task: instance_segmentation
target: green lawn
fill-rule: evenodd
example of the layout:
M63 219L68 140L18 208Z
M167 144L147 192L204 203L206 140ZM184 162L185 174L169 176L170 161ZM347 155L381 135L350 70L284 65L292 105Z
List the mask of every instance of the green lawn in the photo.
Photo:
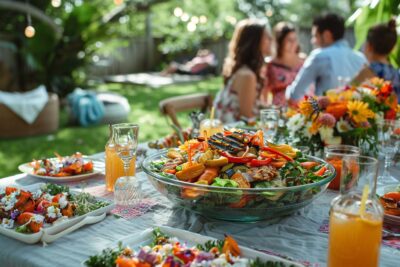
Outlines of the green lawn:
M0 140L0 179L19 172L17 168L19 164L44 157L51 157L56 152L62 155L67 155L77 151L87 154L91 154L104 151L104 146L108 138L108 126L104 125L88 127L79 127L67 125L67 119L65 111L61 110L60 128L57 133L50 135L4 140ZM222 82L220 78L213 78L202 82L180 85L176 85L155 89L141 86L114 84L106 84L99 86L99 90L107 90L116 92L128 98L131 108L128 121L140 124L140 141L142 142L156 139L171 133L172 131L165 118L159 113L158 106L159 101L167 97L202 92L211 92L214 94L221 88ZM187 121L186 126L190 124L184 113L180 117L180 121Z

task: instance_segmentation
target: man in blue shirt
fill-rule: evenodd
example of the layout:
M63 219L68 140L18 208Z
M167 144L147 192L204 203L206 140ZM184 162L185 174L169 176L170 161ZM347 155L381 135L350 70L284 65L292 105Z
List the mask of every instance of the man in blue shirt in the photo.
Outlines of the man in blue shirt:
M312 31L312 43L318 48L312 51L294 80L286 89L286 99L293 101L301 100L311 85L315 85L315 95L321 95L329 89L336 88L339 84L339 77L350 79L357 75L367 61L362 53L352 50L349 46L347 42L343 39L345 31L344 19L336 14L326 14L326 15L315 18L313 22Z

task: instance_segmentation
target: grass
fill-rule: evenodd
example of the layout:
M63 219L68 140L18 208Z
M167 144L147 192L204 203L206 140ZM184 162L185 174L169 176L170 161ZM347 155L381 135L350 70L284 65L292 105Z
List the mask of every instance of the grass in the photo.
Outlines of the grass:
M18 165L36 159L53 156L55 151L61 155L68 155L77 151L87 154L92 154L104 151L104 147L108 139L109 131L107 125L101 125L86 127L80 127L68 125L68 120L66 112L62 109L59 129L55 134L15 139L0 140L0 178L2 178L18 173ZM104 84L99 86L99 90L106 90L118 93L126 97L130 103L131 109L128 119L129 122L139 123L140 127L139 136L139 141L143 142L157 139L171 133L172 129L166 119L160 113L158 107L159 101L168 97L187 94L203 92L210 92L214 94L222 87L222 81L218 78L214 78L196 83L177 85L173 85L161 88L154 89L142 86L119 84ZM179 114L178 118L180 122L185 122L186 126L190 125L186 114Z

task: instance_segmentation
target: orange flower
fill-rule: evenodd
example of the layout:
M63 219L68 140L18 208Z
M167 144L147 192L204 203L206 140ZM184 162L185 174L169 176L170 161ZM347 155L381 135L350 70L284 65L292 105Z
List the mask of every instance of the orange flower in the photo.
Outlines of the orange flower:
M338 120L346 114L347 110L347 103L345 102L333 102L335 103L331 103L326 109L326 112L331 114Z
M311 125L308 130L311 135L314 135L318 133L319 129L321 126L321 125L317 120L313 120Z
M398 101L397 96L396 94L391 94L390 96L385 99L384 104L390 107L390 109L396 110L397 105Z
M314 111L314 110L311 103L307 100L304 100L299 103L299 109L300 113L307 117L309 117Z

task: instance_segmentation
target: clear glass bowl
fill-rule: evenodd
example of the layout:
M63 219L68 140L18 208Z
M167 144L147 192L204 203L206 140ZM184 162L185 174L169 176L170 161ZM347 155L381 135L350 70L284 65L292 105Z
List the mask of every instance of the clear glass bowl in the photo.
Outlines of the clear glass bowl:
M162 151L146 158L142 164L142 169L146 173L149 180L157 190L175 204L194 212L208 217L230 221L249 222L253 222L268 219L273 219L281 216L290 214L309 204L326 190L330 181L335 177L336 173L334 167L323 160L312 156L307 156L310 160L320 162L326 164L332 175L316 183L290 187L260 188L253 188L247 189L219 187L185 182L165 177L151 170L151 162L166 157L167 151Z

